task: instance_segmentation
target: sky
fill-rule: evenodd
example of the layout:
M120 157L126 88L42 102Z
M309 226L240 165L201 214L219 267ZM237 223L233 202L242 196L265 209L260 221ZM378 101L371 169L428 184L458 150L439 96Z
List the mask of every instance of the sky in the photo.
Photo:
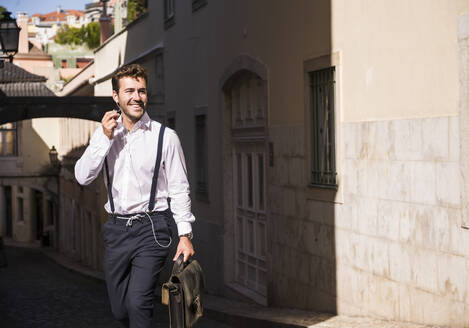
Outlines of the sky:
M16 13L19 11L23 12L27 12L30 16L36 13L44 14L56 10L58 5L63 9L70 9L85 10L85 4L93 2L93 0L0 0L0 6L4 6L8 11L12 12L12 16L16 18Z

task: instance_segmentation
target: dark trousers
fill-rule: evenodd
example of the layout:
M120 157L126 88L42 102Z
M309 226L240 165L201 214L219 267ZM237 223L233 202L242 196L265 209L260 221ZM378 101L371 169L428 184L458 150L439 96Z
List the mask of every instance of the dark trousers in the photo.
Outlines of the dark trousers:
M134 220L131 225L127 225L127 220L119 219L111 216L103 227L103 235L105 246L105 278L113 316L122 322L128 321L130 328L150 328L152 323L154 290L158 274L162 269L169 252L169 248L165 248L158 245L155 240L150 219L146 216L138 220ZM170 212L154 212L151 216L157 241L162 245L168 245L171 237L169 226Z

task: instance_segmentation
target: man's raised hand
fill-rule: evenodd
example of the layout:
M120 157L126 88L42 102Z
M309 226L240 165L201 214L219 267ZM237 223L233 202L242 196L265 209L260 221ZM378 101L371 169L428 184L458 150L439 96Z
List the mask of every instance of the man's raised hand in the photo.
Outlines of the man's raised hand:
M113 138L114 130L117 126L118 125L117 120L120 115L114 110L112 110L105 113L101 122L104 134L110 139L112 139Z

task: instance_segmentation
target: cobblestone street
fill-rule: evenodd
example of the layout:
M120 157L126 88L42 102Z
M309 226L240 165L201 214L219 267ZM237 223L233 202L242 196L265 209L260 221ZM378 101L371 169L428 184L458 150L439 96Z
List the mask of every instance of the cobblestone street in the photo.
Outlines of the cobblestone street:
M48 328L52 327L71 328L99 327L114 328L123 327L112 317L104 283L81 275L63 268L43 255L40 250L9 247L5 249L8 261L8 268L0 268L0 328L27 328L31 327ZM157 310L158 322L153 327L168 327L167 308L159 303ZM230 326L203 318L197 326L203 328L210 328L214 327L229 328Z

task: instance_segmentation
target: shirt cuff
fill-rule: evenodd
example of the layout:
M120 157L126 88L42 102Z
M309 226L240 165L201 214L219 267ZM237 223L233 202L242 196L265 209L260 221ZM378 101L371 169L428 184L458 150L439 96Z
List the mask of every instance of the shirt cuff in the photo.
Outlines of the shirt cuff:
M104 132L100 126L100 131L96 136L96 141L97 151L98 155L102 156L106 156L113 142L114 138L113 139L109 139L104 133Z
M178 234L179 236L184 234L188 234L192 232L191 222L180 222L178 223L177 224Z

